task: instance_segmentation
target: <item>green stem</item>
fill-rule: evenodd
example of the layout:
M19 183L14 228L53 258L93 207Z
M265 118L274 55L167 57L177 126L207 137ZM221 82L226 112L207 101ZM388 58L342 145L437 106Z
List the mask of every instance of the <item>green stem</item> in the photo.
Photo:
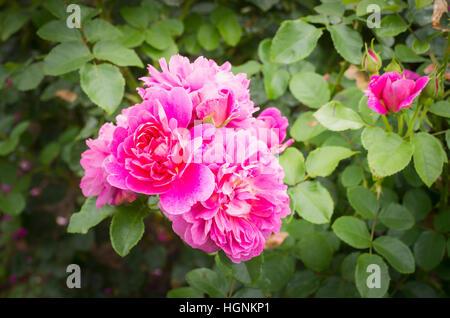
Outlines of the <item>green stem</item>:
M229 292L227 297L230 298L231 298L232 294L233 294L233 290L235 282L236 281L234 277L232 279L232 283L231 281Z
M374 236L376 223L377 221L378 216L376 215L373 220L372 227L371 227L370 244L369 253L371 256L372 252L372 245L374 244L372 244Z
M333 86L331 93L331 98L333 98L335 94L337 89L339 86L343 75L345 71L349 64L349 62L345 61L342 65L339 72L335 83Z
M406 138L410 136L410 135L413 131L414 124L415 120L416 119L418 114L421 107L421 105L418 105L416 108L415 112L414 112L413 116L408 125L408 129L404 137Z
M404 113L400 113L397 119L398 121L398 133L401 137L402 136L404 123Z
M412 30L410 26L403 18L399 13L395 11L396 12L394 12L397 17L399 17L403 24L405 24L405 25L410 32L418 41L422 42L422 41L417 35L414 31L415 30Z
M387 119L386 115L382 114L381 116L384 123L386 127L389 132L393 132L393 128L392 127L389 123Z

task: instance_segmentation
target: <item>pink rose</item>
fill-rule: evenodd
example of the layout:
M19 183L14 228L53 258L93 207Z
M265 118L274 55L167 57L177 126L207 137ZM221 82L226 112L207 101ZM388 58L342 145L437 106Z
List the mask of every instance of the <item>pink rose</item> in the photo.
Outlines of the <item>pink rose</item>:
M152 96L143 102L127 109L117 118L119 125L115 130L111 145L111 154L107 159L105 165L108 175L107 179L110 184L121 189L149 195L159 194L162 207L174 213L181 213L190 209L192 205L198 201L207 199L211 194L214 188L214 177L212 173L206 166L192 162L195 150L192 145L190 132L186 128L191 121L192 111L192 102L183 88L174 88L170 90L152 89Z
M261 112L259 116L255 119L252 126L250 130L254 132L259 139L265 142L270 150L274 153L280 153L294 142L293 138L288 140L283 144L283 142L286 137L286 131L289 123L286 117L282 116L280 110L274 107L269 107Z
M387 72L380 76L378 75L373 75L369 84L369 86L365 93L368 98L367 106L380 114L386 114L389 112L397 112L403 108L409 108L412 104L415 98L419 95L426 85L429 80L427 76L420 77L416 80L408 79L407 77L396 72Z
M227 62L220 66L217 65L215 61L200 57L191 64L188 58L178 55L172 56L168 65L164 58L160 59L161 73L151 65L147 65L151 77L142 77L141 79L148 88L138 88L138 92L144 100L151 98L152 94L151 88L157 88L167 90L177 87L183 88L191 98L194 112L192 120L200 120L212 118L217 127L229 123L229 126L240 127L251 117L253 112L257 111L253 103L250 99L250 94L248 88L250 83L245 74L241 73L234 75L231 71L231 64Z
M98 139L90 139L85 142L91 148L82 153L80 163L85 171L85 174L81 181L80 185L83 195L87 197L92 196L98 196L96 202L96 207L99 209L106 204L114 205L118 205L125 202L131 202L135 200L136 195L126 190L125 191L113 186L107 182L107 174L104 167L105 159L111 154L109 149L115 127L113 123L106 123L100 128Z
M215 175L215 189L210 197L192 206L190 210L182 214L171 213L162 206L162 210L167 217L173 221L173 230L192 247L201 249L207 252L212 252L222 249L233 262L246 261L260 254L264 248L265 240L273 232L279 233L281 225L281 219L290 213L289 204L289 198L286 192L287 188L283 181L284 173L275 156L270 152L265 143L259 140L248 131L223 128L216 132L214 139L209 145L204 155L204 161Z

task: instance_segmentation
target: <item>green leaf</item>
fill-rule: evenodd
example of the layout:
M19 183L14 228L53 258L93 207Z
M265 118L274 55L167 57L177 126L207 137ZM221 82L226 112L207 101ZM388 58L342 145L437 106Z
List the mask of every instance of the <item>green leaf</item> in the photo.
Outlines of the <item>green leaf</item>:
M444 233L450 232L450 208L447 207L447 209L441 212L434 217L433 224L434 228L439 232Z
M297 141L302 142L307 141L327 130L316 120L311 111L308 111L301 114L296 120L292 126L290 131L290 135Z
M20 193L16 192L12 192L4 196L0 195L0 211L1 211L9 215L11 215L15 216L20 214L25 209L26 203L25 197Z
M199 43L205 50L210 51L211 51L215 49L219 46L220 40L220 36L218 32L214 26L210 24L202 24L198 31L197 35L197 39Z
M333 223L332 228L335 234L343 241L353 247L361 249L369 248L371 244L370 235L365 222L355 217L351 216L341 216Z
M334 46L337 51L344 59L353 64L358 65L362 62L362 55L361 51L363 44L362 38L359 32L355 30L344 24L335 24L337 25L327 26L327 28L331 35Z
M216 25L219 31L221 36L222 36L226 43L232 46L236 46L239 42L242 35L242 28L239 23L236 15L232 12L226 12L225 14L221 15Z
M326 270L329 266L332 258L333 251L325 235L319 232L314 231L305 234L298 243L294 251L294 254L299 257L307 268L318 272Z
M355 272L356 268L357 260L361 254L358 252L354 252L345 256L340 266L340 272L343 278L351 282L354 282L355 278Z
M347 189L347 197L351 206L360 214L364 217L369 219L373 219L377 215L379 208L379 202L375 194L365 187L359 186Z
M315 225L305 220L301 219L293 219L288 223L286 225L286 230L288 231L289 235L298 240L302 239L303 236L307 233L311 232L315 230Z
M287 284L285 292L288 297L299 298L303 298L307 297L315 292L320 286L320 282L321 280L316 274L309 270L302 270L296 272L292 277L288 284Z
M147 31L146 29L145 41L153 47L159 50L164 50L173 45L174 44L174 40L172 39L171 35L167 29L161 24L153 24Z
M426 192L421 189L414 188L416 189L411 189L406 192L403 198L403 204L413 215L416 222L421 221L427 217L432 208L432 203L430 198Z
M377 140L385 136L386 132L382 129L378 127L366 127L363 131L361 135L362 146L363 145L365 149L369 150L375 142Z
M443 117L450 118L450 102L449 102L445 100L442 100L435 103L430 106L429 111L430 112L436 115Z
M334 203L327 189L321 185L319 181L306 181L293 188L289 189L289 192L294 201L293 205L298 214L303 218L308 221L315 224L322 224L330 222L334 207Z
M100 60L106 60L111 62L119 66L132 66L143 67L143 63L133 49L126 48L117 42L109 41L101 41L96 43L93 49L94 56Z
M139 241L143 236L145 228L143 220L145 216L145 212L135 208L134 206L120 206L116 208L116 212L113 216L110 227L110 237L112 246L117 253L122 257L125 257L130 251Z
M223 276L212 270L207 268L198 268L191 271L186 274L186 280L189 284L189 285L202 292L205 293L211 297L226 297L228 290L228 286L227 282Z
M370 13L373 13L373 9L372 11L367 10L370 5L376 5L382 9L387 6L385 0L363 0L359 2L357 6L356 11L357 16L361 16L366 15Z
M318 74L311 72L301 72L294 75L289 82L289 86L290 90L294 97L304 104L312 108L318 108L329 101L330 95L328 84L323 77Z
M426 59L422 57L417 55L412 49L407 46L403 44L397 44L395 47L395 55L401 62L408 63L419 63L427 61Z
M264 76L264 84L268 99L274 100L277 99L283 95L288 85L290 76L289 72L285 69L279 69L276 65L272 64L264 64L262 69Z
M246 287L237 291L237 292L232 295L232 298L265 298L265 296L263 292L261 290L253 288L246 288Z
M265 39L261 41L258 46L258 56L262 63L265 64L269 64L271 63L270 58L270 52L272 43L272 39Z
M388 267L382 258L377 255L371 255L366 253L359 256L356 267L355 272L355 283L358 290L361 296L365 298L380 298L384 296L387 292L389 287L390 279ZM371 283L376 283L377 276L379 279L379 289L377 285L371 285ZM379 272L378 272L376 268L379 268ZM378 264L378 267L373 266Z
M29 18L16 9L8 9L2 12L0 22L0 40L5 41L13 34L22 28L28 20Z
M367 123L371 125L374 125L380 116L380 114L370 109L367 105L367 96L362 96L359 103L358 108L359 113L363 120Z
M14 127L8 139L0 142L0 156L2 156L7 155L13 151L14 151L20 140L21 135L28 129L30 123L27 121L23 121Z
M382 37L388 37L395 36L407 30L407 27L398 16L390 14L386 16L382 19L380 24L380 28L376 29L377 34Z
M108 205L104 205L99 211L96 207L96 197L88 197L83 204L80 211L73 214L70 219L67 229L68 233L77 233L86 234L91 228L96 226L103 220L108 217L114 214L115 208Z
M284 178L284 182L289 185L294 185L300 182L304 178L305 174L305 169L304 157L302 153L297 149L293 147L288 147L279 158L280 164L283 168L285 176Z
M93 102L105 110L107 113L112 114L121 102L124 92L125 81L118 68L112 65L104 63L98 65L86 64L80 71L81 87L83 90Z
M120 9L120 13L127 23L139 29L144 29L147 27L149 20L150 22L149 16L147 10L146 10L141 7L124 7Z
M340 177L342 185L347 188L356 186L360 184L362 180L363 174L360 167L356 165L348 165L343 171Z
M14 70L11 75L12 81L14 85L18 90L23 91L31 90L36 88L44 78L43 64L42 62L38 62L30 65L24 66L19 67Z
M259 278L262 272L262 267L264 263L264 258L262 254L249 260L245 262L237 263L232 263L231 265L233 276L239 281L245 285L253 285Z
M167 292L167 298L204 298L203 293L191 287L181 287L179 288L173 289Z
M380 177L390 176L404 169L410 161L413 152L413 148L411 144L403 140L401 137L394 133L383 133L385 134L378 135L371 145L368 141L363 141L364 145L369 147L368 152L368 161L370 169L373 175Z
M319 110L314 113L314 117L325 127L333 131L341 131L349 129L359 129L365 125L365 124L357 113L350 108L344 106L341 102L337 101L330 101L330 102L322 106Z
M338 1L333 1L335 2L322 3L322 4L315 7L314 8L315 11L321 14L334 16L341 17L344 15L345 10L345 6L342 2Z
M427 52L430 48L430 43L425 41L426 42L423 42L417 39L416 39L413 41L412 48L416 54L423 54Z
M415 0L415 2L417 9L420 9L425 7L433 3L433 0Z
M83 31L87 41L92 42L96 42L101 40L105 41L112 40L117 40L123 36L121 31L107 21L100 19L95 19L87 22L84 26Z
M179 36L183 34L184 30L184 25L182 21L177 19L173 19L169 18L170 19L166 19L160 22L163 27L164 28L168 31L171 36Z
M373 245L376 251L386 259L389 263L393 267L398 271L403 274L412 273L415 271L415 263L413 255L410 249L403 242L398 239L394 237L386 236L382 236L374 240Z
M283 22L273 38L270 52L271 60L276 63L287 64L293 63L303 59L310 55L316 46L318 40L322 34L321 30L307 23L300 20L294 20L292 21L285 21Z
M51 50L49 54L45 57L44 62L44 72L49 75L58 76L78 69L84 65L87 62L93 59L93 57L90 52L86 45L81 42L66 42L58 45Z
M60 153L61 147L59 143L57 142L49 142L43 149L40 154L40 160L43 165L47 165L51 163L58 155Z
M439 139L425 132L420 132L411 136L411 140L414 150L413 156L414 162L414 166L418 174L424 183L429 187L433 184L440 175L442 171L444 162L444 155L445 153Z
M421 268L427 271L431 270L439 265L443 258L445 253L446 243L445 237L441 234L433 232L428 231L424 231L419 237L416 242L414 246L414 254L417 265Z
M238 66L233 66L232 69L233 74L245 73L247 74L247 78L251 78L254 74L256 74L260 71L261 67L260 63L254 60L250 60L246 62L245 63Z
M121 45L126 47L129 48L133 48L141 45L142 43L145 39L145 32L138 30L127 25L120 25L122 26L117 26L117 29L121 31L121 37L117 40Z
M81 41L82 37L80 31L75 28L68 28L65 20L54 20L47 23L38 29L37 34L40 37L45 40L55 42L62 42Z
M397 230L406 230L411 228L415 224L415 220L413 215L409 212L407 208L397 203L390 203L389 205L381 210L379 217L380 221L389 228Z
M288 283L294 272L295 268L295 264L294 259L290 256L284 254L276 253L267 253L264 258L264 262L262 272L256 284L257 287L265 291L274 292L280 290Z
M318 176L325 177L331 174L335 170L337 166L340 161L347 158L351 156L356 153L345 147L329 146L327 147L321 147L314 150L310 152L306 160L306 169L308 173L311 177L316 177Z
M168 61L172 56L178 53L178 48L174 41L173 45L170 46L166 49L161 51L154 48L146 44L145 44L141 46L142 51L152 59L155 61L159 61L159 59L164 58Z

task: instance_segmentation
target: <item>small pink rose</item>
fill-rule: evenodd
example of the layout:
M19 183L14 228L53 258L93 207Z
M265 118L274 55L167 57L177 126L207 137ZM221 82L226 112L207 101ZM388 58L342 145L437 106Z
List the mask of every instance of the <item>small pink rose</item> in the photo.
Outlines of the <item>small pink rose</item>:
M409 108L412 104L414 100L421 92L427 84L429 79L427 76L420 77L416 80L408 79L405 74L402 75L396 72L388 72L380 76L378 75L373 75L369 84L369 86L365 93L368 98L367 106L379 114L386 114L389 112L397 112L403 108Z

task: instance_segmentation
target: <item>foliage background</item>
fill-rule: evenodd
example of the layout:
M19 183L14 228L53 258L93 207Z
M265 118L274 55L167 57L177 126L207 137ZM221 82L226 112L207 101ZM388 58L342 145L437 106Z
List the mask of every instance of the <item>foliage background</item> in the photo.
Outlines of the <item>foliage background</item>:
M433 137L415 145L414 159L401 166L397 162L385 178L373 178L367 163L367 148L361 135L366 126L383 126L383 122L366 107L362 89L367 86L368 76L358 69L366 44L375 38L375 46L386 66L394 54L404 67L424 74L430 64L446 65L449 55L447 32L432 27L432 0L345 0L297 0L195 1L191 0L95 1L0 1L0 296L7 297L156 297L222 297L226 296L241 297L446 297L450 292L450 210L448 206L449 171L448 166L450 106L444 95L436 99L414 128ZM110 218L92 209L92 200L85 203L78 186L82 172L79 162L87 138L96 137L98 129L105 121L112 121L121 109L140 101L135 89L139 84L137 79L146 74L145 65L177 53L193 58L202 55L222 63L230 60L236 72L246 72L251 80L251 96L257 106L277 106L290 121L290 135L297 141L280 159L286 171L294 213L284 221L283 235L273 238L262 256L244 264L232 265L222 254L208 255L183 244L157 209L153 197L147 202L148 210L140 219L146 227L131 242L132 249L112 248L109 231ZM320 106L325 118L329 100L346 114L357 114L345 129L327 129L312 115ZM383 274L382 289L374 292L364 288L364 264L379 263ZM66 288L66 265L79 264L82 270L82 289ZM81 4L82 29L68 29L66 6L71 3ZM367 7L376 3L382 10L381 28L367 28ZM415 155L429 153L421 169ZM410 120L418 106L416 102L404 115ZM81 209L84 214L73 219L68 229L70 216ZM446 29L448 15L444 13L439 25ZM395 118L391 117L391 124L397 129ZM129 255L122 258L116 252Z

